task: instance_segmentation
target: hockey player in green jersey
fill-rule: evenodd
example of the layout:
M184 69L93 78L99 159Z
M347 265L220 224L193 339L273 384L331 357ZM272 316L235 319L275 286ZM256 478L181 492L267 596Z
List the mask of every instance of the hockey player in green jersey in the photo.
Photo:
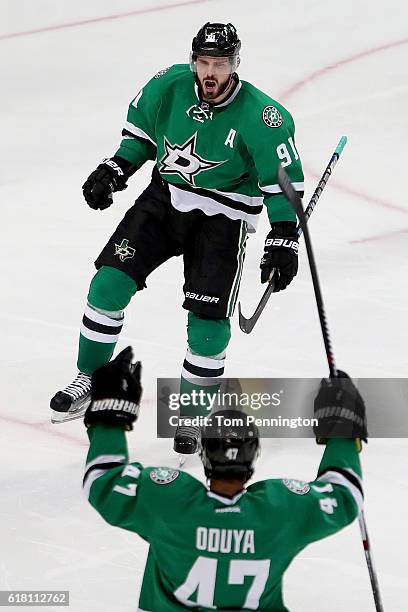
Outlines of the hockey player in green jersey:
M271 223L261 262L261 281L266 283L274 270L275 290L284 290L297 273L297 240L295 216L277 181L278 166L282 163L298 191L303 191L303 174L294 138L294 122L288 111L277 102L237 75L241 43L233 25L206 23L193 40L190 64L175 65L159 72L143 87L131 102L119 149L113 157L102 162L82 186L85 199L91 208L102 210L111 205L113 192L125 189L129 177L148 160L155 160L151 183L130 208L95 262L98 271L91 282L80 334L77 378L51 400L53 422L65 421L82 415L89 401L92 372L111 358L123 324L124 310L133 296L144 288L148 275L172 256L183 255L185 281L183 306L188 312L188 343L181 379L182 393L206 385L215 386L223 374L226 350L230 337L230 320L237 300L248 233L254 232L264 203ZM180 425L175 438L175 451L185 453L196 452L198 428Z
M356 519L363 502L360 464L355 438L367 439L364 402L349 377L322 381L315 403L315 414L320 420L315 432L320 441L327 444L316 478L311 483L288 479L270 479L257 482L245 488L245 483L251 478L259 448L258 432L254 425L246 423L244 413L230 410L213 413L213 421L203 429L201 457L210 488L187 473L167 467L144 467L139 463L129 463L125 431L131 430L138 414L141 394L140 364L132 365L132 350L129 346L111 362L95 372L92 378L92 402L85 415L90 443L83 485L90 502L108 523L138 534L150 544L138 608L140 612L174 612L191 609L207 612L211 610L287 612L282 595L282 577L294 557L308 544L335 533Z

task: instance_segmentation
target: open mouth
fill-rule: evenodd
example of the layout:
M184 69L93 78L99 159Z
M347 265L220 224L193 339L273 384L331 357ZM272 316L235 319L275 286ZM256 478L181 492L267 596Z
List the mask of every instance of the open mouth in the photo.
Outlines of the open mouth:
M207 91L212 93L216 90L217 86L217 85L216 81L212 80L205 80L204 83L205 87Z

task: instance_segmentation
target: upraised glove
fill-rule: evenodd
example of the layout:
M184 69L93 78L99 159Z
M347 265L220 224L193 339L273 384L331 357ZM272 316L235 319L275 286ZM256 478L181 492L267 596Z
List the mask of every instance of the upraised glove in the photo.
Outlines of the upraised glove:
M94 372L92 376L91 403L85 414L84 421L86 428L96 423L102 423L112 425L117 424L130 432L133 428L133 424L138 417L140 400L142 395L141 378L141 362L132 363L133 355L132 347L128 346L117 357Z
M338 370L336 378L322 379L319 390L314 403L314 415L318 420L318 425L313 428L318 444L325 444L328 438L356 438L366 441L368 436L366 418L366 413L364 401L359 392L348 375L344 372Z

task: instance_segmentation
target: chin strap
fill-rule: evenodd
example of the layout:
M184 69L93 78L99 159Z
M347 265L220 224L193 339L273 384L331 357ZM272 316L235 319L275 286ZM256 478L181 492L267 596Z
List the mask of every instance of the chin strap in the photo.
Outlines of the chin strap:
M230 94L232 94L239 81L239 78L236 72L230 74L230 77L228 81L225 85L223 90L220 93L221 96L232 84L233 86L231 89Z

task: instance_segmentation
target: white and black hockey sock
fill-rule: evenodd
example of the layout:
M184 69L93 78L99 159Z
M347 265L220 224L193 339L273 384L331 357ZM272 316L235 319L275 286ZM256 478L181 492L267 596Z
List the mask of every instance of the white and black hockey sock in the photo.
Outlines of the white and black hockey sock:
M89 340L96 342L108 344L114 344L118 341L120 333L122 329L124 320L124 315L123 311L108 312L98 309L87 304L83 317L80 331L81 335Z
M225 356L225 352L214 356L203 356L194 354L188 349L183 363L182 378L195 385L210 386L221 382L221 378L224 374Z

